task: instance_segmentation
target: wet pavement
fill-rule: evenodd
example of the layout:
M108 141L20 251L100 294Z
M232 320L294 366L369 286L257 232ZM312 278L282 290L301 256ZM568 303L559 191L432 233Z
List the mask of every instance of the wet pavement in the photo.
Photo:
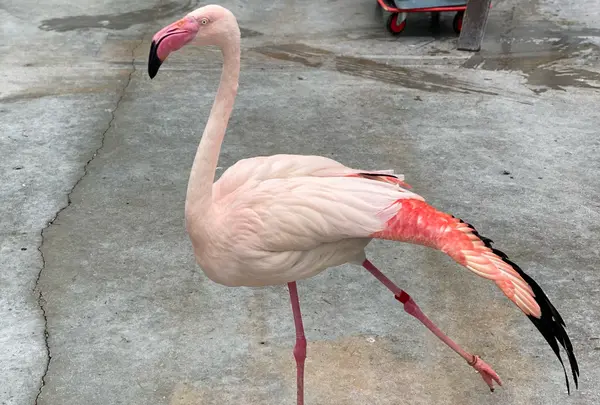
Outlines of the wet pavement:
M242 69L239 94L218 164L224 168L245 157L278 153L321 154L355 167L397 170L432 204L473 224L541 284L565 319L581 368L581 388L568 397L560 364L530 322L489 282L478 278L443 255L427 248L376 241L367 250L374 262L411 295L444 331L467 349L482 356L502 377L505 385L492 394L473 370L406 313L376 280L357 268L345 265L298 284L308 340L306 404L572 404L599 404L600 354L600 277L596 271L600 256L600 108L600 2L502 1L494 4L481 53L457 52L451 14L444 15L437 30L430 27L428 16L410 15L404 35L390 38L375 0L259 2L227 1L221 4L234 10L243 31ZM183 204L191 161L214 96L220 72L220 59L216 50L191 48L170 57L154 80L147 78L146 67L150 38L161 27L200 5L195 1L34 1L0 2L3 39L0 43L0 210L0 405L49 404L290 404L295 402L294 331L286 288L232 289L211 283L195 265L183 224Z

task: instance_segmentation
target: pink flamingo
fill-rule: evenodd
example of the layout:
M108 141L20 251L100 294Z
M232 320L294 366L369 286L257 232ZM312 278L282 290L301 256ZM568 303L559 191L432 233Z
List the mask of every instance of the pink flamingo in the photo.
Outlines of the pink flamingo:
M228 286L249 286L288 285L296 332L296 343L293 351L297 368L297 405L303 405L306 345L296 282L338 265L352 263L361 265L386 286L403 305L405 311L417 319L477 370L492 391L502 381L489 365L461 348L428 319L409 295L393 283L366 258L364 249L373 238L377 238L419 244L440 250L477 275L493 281L502 291L533 323L548 342L562 365L569 391L569 381L560 352L559 343L567 353L576 387L578 383L579 369L564 322L539 285L503 253L491 247L492 241L482 236L470 225L427 204L421 196L409 191L401 176L389 171L366 171L353 169L328 158L316 156L282 155L244 159L232 166L214 183L214 177L222 143L237 93L240 68L240 32L235 16L228 10L216 4L199 8L156 33L151 44L148 67L149 76L153 79L168 55L194 40L201 45L216 45L222 50L223 66L220 84L191 169L185 205L186 228L192 243L197 262L210 280Z

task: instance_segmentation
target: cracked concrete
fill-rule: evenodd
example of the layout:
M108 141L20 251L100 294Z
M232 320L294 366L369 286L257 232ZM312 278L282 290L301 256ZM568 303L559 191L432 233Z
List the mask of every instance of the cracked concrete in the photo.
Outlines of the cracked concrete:
M44 324L44 340L46 351L47 361L42 374L40 386L38 393L35 399L35 404L37 405L45 383L45 379L52 357L50 347L48 341L49 337L48 328L48 323L46 313L44 306L44 301L43 292L38 288L39 282L46 265L42 247L44 243L44 233L48 228L52 226L63 210L69 207L71 203L71 195L73 191L81 181L88 173L88 166L102 149L104 145L105 136L112 127L116 113L131 81L132 75L136 72L135 61L135 51L143 42L143 34L140 40L138 46L132 48L131 57L131 63L132 67L128 77L120 92L114 108L110 111L111 117L105 131L101 134L100 145L94 152L90 159L85 164L83 168L83 174L76 181L71 189L67 194L67 204L58 211L55 216L41 232L41 242L38 248L42 261L42 265L37 277L34 290L38 292L38 304L41 310Z
M43 296L40 290L38 294L38 304L41 310L43 319L44 331L43 330L44 338L44 344L46 352L46 362L43 368L42 375L40 381L38 392L35 398L35 404L37 405L40 394L41 395L43 388L45 384L45 377L48 371L50 362L52 358L50 348L48 341L49 336L48 331L48 322L43 302ZM42 259L42 267L40 273L40 275L44 268L44 263ZM36 283L36 290L37 288L37 281ZM43 260L43 254L42 257Z
M600 401L599 380L598 274L600 204L598 123L599 33L594 13L570 1L499 1L492 10L482 53L458 53L445 15L441 33L431 36L424 18L412 15L405 36L389 38L373 1L353 0L349 2L226 2L242 24L243 48L240 92L219 164L225 168L244 156L287 152L324 154L356 167L396 169L431 203L472 223L539 281L565 318L582 368L581 390L567 398L561 368L533 327L489 283L461 270L442 255L424 248L377 242L368 249L375 263L412 294L420 305L451 337L492 364L506 384L492 395L464 363L409 317L370 276L350 266L331 271L299 285L308 338L307 404L396 404L399 398L414 404L595 404ZM285 288L229 289L210 283L195 266L183 225L183 203L190 163L219 78L220 60L212 49L190 49L170 57L155 80L148 80L145 66L151 34L197 4L193 1L31 2L0 4L0 19L6 40L1 41L0 132L1 149L0 228L0 405L294 403L293 328Z
M103 33L90 33L84 37L72 32L59 36L44 34L35 29L35 22L28 14L25 1L19 6L1 7L4 32L10 35L2 43L2 60L3 82L0 99L3 183L1 208L6 214L0 222L0 267L5 271L1 279L0 313L1 325L0 339L3 349L0 359L3 381L0 385L0 404L38 403L51 358L43 293L37 286L45 265L42 249L44 230L53 224L58 214L71 203L70 194L87 172L87 166L102 146L104 136L112 124L114 114L130 81L135 65L130 57L127 79L123 80L124 69L110 67L110 60L99 61L88 54L75 52L69 47L56 48L52 45L60 41L72 45L100 49L110 35ZM48 4L37 7L38 16L47 15L62 7ZM136 45L142 45L141 33L134 29L123 35L137 37ZM59 63L49 65L47 55L52 55ZM22 56L25 45L34 52ZM131 56L136 51L129 46ZM22 23L26 16L28 24Z

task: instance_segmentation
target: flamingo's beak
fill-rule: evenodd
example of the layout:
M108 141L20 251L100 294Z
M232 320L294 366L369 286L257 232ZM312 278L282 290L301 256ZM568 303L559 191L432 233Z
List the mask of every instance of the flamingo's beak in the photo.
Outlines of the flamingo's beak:
M151 44L148 63L148 73L151 79L155 77L161 65L171 52L178 50L191 41L198 34L199 25L195 19L191 17L186 17L174 23L173 23L157 32L154 36Z
M155 77L163 61L158 57L157 52L157 43L154 41L152 41L150 51L148 63L148 73L151 79Z

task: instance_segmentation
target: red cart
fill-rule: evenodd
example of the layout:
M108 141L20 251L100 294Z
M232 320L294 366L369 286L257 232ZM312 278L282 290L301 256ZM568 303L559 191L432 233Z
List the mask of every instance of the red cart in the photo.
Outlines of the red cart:
M428 12L432 13L432 18L439 23L440 12L456 12L453 22L453 29L458 34L461 32L464 13L467 4L466 0L377 0L380 6L386 11L392 13L388 18L385 26L392 35L398 35L403 32L406 26L406 18L409 13L423 13Z

